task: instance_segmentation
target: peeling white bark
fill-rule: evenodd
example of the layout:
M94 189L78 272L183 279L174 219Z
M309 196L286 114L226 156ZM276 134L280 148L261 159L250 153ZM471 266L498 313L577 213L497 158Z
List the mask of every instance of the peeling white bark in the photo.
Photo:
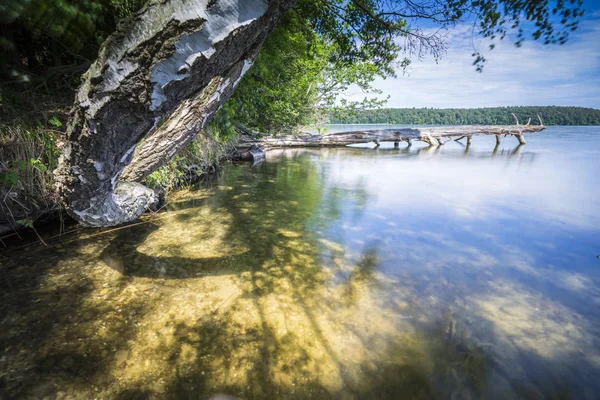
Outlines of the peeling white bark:
M243 76L252 64L253 59L245 59L234 66L227 75L217 79L209 85L193 99L184 101L162 126L156 129L136 151L133 162L123 171L123 179L129 181L141 181L156 169L182 149L204 128L209 118L233 92Z
M125 168L132 163L127 176L145 176L170 158L197 134L233 91L254 60L264 39L295 0L151 0L148 5L112 34L102 46L97 59L86 73L76 97L69 124L65 149L56 173L58 188L68 211L83 223L92 226L111 226L135 219L157 199L153 192L136 184L118 183ZM145 152L135 151L142 139L146 139L141 147Z
M154 83L152 98L151 110L156 110L167 98L163 90L170 82L183 80L189 76L189 72L198 58L203 57L208 60L215 52L215 45L228 37L233 31L258 19L266 12L267 6L264 0L249 0L243 1L223 0L218 2L209 10L201 9L195 14L186 9L185 13L180 11L172 17L179 20L187 20L195 18L199 18L206 21L201 30L195 33L182 35L175 47L175 54L157 64L152 71L150 80ZM206 5L206 0L201 2Z

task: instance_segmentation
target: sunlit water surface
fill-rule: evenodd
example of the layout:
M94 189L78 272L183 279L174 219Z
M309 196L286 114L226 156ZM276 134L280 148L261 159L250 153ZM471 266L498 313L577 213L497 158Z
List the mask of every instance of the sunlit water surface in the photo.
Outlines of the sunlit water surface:
M6 254L0 276L0 398L209 398L222 393L240 398L481 399L600 399L600 221L600 129L577 127L551 127L545 133L528 136L528 145L516 148L516 138L507 138L494 150L494 138L475 138L470 149L456 143L428 149L419 144L394 150L389 144L378 148L271 151L262 166L227 166L219 176L197 188L171 196L168 209L133 226L107 232L84 231L48 240L49 247L36 246Z

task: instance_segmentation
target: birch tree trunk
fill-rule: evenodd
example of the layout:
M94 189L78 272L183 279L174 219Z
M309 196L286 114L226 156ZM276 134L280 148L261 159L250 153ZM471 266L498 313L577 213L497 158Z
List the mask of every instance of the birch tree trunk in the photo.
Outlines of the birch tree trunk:
M291 7L295 0L151 0L149 4L133 17L120 25L101 47L98 57L84 76L72 109L67 134L67 142L56 173L58 189L68 212L85 225L102 227L118 225L135 219L158 201L154 192L138 183L124 182L142 179L167 161L195 137L231 94L256 57L262 43L284 13Z

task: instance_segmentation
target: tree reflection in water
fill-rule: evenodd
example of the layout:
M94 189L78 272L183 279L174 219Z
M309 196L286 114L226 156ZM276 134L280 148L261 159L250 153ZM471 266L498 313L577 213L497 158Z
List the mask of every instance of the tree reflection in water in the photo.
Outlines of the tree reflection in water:
M413 231L384 217L380 218L367 179L337 185L331 163L348 155L338 151L293 152L278 162L268 162L254 169L229 167L214 184L178 195L167 212L130 227L37 250L15 258L4 266L1 346L6 349L0 361L0 391L5 397L146 398L205 398L221 393L244 398L501 398L561 395L588 398L580 383L561 369L561 354L542 354L540 344L525 337L541 323L560 342L579 336L578 346L593 346L593 336L585 325L565 319L570 309L557 301L546 301L536 316L530 315L531 291L513 281L483 249L463 248L444 232ZM557 379L545 380L528 370L537 369ZM570 334L559 326L565 323L574 323ZM515 326L503 324L504 311ZM499 275L491 284L491 270Z

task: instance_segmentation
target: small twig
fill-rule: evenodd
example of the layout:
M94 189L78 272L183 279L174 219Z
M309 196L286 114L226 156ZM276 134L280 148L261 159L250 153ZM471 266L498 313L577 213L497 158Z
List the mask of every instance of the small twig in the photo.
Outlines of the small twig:
M14 184L7 192L3 200L4 203L6 203L6 200L8 196L14 187Z
M64 231L64 219L62 213L62 206L60 202L59 205L59 218L60 222L59 231L59 237L61 236Z
M32 226L34 225L31 225L31 227L41 242L44 246L48 247L47 243L45 242L39 234L37 230Z

